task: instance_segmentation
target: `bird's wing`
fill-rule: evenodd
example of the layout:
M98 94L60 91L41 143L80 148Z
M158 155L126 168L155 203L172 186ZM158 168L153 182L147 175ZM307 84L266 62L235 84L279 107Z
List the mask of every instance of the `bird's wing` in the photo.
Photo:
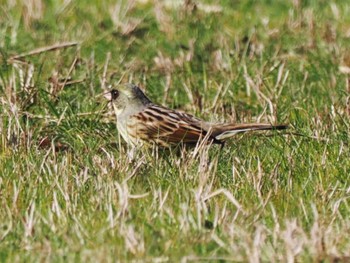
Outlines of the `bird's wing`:
M128 133L134 137L146 140L154 141L157 143L165 142L168 144L177 144L181 142L186 143L194 144L198 142L198 140L205 137L207 133L202 127L202 121L199 119L191 115L155 105L150 105L142 111L130 117L128 124Z

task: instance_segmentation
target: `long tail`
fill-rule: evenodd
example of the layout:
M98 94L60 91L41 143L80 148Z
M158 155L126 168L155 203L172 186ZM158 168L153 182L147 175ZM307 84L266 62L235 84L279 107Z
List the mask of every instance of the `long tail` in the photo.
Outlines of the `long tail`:
M252 124L226 124L216 125L212 127L213 131L211 135L215 137L215 139L221 141L234 136L237 134L246 132L250 131L265 130L283 130L288 128L288 125L282 124L278 125L274 125L263 123L254 123Z

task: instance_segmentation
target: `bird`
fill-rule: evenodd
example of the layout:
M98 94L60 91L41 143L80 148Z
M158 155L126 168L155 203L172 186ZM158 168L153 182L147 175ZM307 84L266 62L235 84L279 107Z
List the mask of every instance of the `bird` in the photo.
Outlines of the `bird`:
M211 123L184 112L175 110L153 103L144 93L139 87L130 83L112 86L111 90L104 94L106 99L111 102L117 121L117 128L119 133L128 145L134 146L153 145L164 147L169 147L179 145L186 145L195 146L199 142L205 139L207 144L219 144L223 146L226 140L240 133L263 130L283 130L289 127L285 124L273 125L269 123L250 123L246 124L226 123Z

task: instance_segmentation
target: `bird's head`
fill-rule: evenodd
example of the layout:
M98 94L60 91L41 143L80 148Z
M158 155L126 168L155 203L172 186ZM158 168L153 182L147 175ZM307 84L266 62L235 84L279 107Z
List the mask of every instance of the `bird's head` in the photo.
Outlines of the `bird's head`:
M117 114L119 114L128 108L132 109L136 109L145 106L151 102L145 95L140 88L133 84L124 84L120 85L112 86L112 88L109 92L105 94L105 98L109 100L112 104Z

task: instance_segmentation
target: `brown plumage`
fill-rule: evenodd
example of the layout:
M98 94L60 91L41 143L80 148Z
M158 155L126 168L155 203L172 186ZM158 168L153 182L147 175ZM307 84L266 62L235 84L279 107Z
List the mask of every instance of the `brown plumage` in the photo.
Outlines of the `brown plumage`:
M288 125L273 125L265 123L239 124L228 123L222 124L217 123L215 124L204 121L189 114L173 110L168 108L153 104L136 85L128 84L112 90L106 97L112 102L117 118L117 126L118 130L127 143L134 145L154 143L161 146L166 146L177 145L180 143L187 145L193 145L197 144L199 140L206 138L209 143L222 144L226 139L230 138L239 133L261 130L279 130L286 129Z

